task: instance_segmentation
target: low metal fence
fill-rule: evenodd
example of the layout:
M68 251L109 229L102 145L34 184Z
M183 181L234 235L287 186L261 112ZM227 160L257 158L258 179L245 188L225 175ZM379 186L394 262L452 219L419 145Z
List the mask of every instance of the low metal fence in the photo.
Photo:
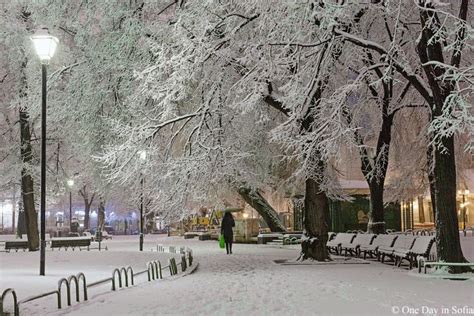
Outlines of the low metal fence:
M11 288L4 290L0 298L0 315L9 315L4 309L4 305L5 299L9 293L13 300L13 316L19 316L20 306L26 303L53 295L57 296L57 308L61 309L63 305L62 300L64 285L66 289L66 301L68 306L71 306L71 285L74 284L76 302L80 302L81 282L82 280L82 293L83 301L88 301L88 289L97 286L111 282L111 291L117 291L118 289L135 285L135 277L146 273L148 281L163 279L163 271L169 268L170 276L178 275L178 270L177 265L181 266L181 271L185 272L188 266L191 267L193 263L192 249L182 247L177 250L176 247L170 246L167 253L178 254L182 254L181 258L181 262L177 263L174 257L168 260L169 264L163 267L158 259L147 263L147 269L134 273L131 266L116 268L112 271L112 277L100 280L87 284L86 278L85 274L81 272L75 275L60 279L56 290L51 291L28 297L18 301L16 291ZM157 245L157 251L165 253L165 247L161 245Z

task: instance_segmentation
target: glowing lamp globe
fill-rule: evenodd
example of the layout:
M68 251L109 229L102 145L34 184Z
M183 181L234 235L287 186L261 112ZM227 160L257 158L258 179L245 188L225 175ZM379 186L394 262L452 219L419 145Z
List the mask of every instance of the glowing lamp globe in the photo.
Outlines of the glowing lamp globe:
M59 40L55 37L49 34L48 28L39 28L31 38L33 42L36 52L42 62L47 63L53 57L57 47Z

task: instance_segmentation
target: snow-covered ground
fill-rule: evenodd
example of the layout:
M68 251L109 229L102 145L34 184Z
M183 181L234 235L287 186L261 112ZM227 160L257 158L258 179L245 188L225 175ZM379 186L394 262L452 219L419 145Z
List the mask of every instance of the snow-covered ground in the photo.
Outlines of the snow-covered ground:
M235 244L233 255L226 255L214 241L185 240L179 237L151 236L147 234L144 253L137 252L137 237L117 237L107 242L109 252L88 251L47 252L47 277L37 277L39 253L4 253L0 255L1 269L0 276L1 288L14 287L21 298L30 294L55 289L59 278L80 271L85 273L89 282L110 276L114 267L132 265L135 269L142 270L146 261L159 259L164 260L170 255L150 251L157 244L184 246L192 248L199 267L194 273L178 279L146 282L144 276L135 287L112 292L106 288L92 292L90 300L58 311L53 298L41 300L22 308L23 315L222 315L358 315L429 314L437 309L437 315L443 315L441 308L448 308L451 315L456 314L452 307L464 308L465 314L474 315L474 281L456 281L422 278L403 269L376 262L364 264L298 265L280 265L273 262L279 259L294 259L298 254L298 247L279 248L275 246ZM474 239L463 238L463 248L472 262Z

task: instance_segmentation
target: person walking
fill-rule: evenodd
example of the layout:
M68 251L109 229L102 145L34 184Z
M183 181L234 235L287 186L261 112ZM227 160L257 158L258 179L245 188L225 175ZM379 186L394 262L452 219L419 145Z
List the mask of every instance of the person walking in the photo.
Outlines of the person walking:
M232 254L233 230L231 229L235 226L235 222L233 217L231 213L229 212L225 212L221 225L221 233L224 237L224 238L227 254Z

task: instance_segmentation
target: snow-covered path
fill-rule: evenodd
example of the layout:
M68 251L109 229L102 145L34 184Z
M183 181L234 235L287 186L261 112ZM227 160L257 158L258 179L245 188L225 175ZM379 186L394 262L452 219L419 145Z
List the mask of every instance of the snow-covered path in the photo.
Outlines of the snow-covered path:
M407 270L380 263L360 264L282 266L274 263L274 259L291 259L297 257L298 249L280 249L264 245L235 245L233 255L227 256L218 247L215 241L184 240L180 238L161 238L155 241L159 243L190 246L200 266L195 273L176 280L166 280L143 284L136 287L99 295L86 302L58 312L54 315L309 315L392 315L410 307L412 311L426 312L430 308L438 308L438 316L442 307L463 306L474 308L474 282L427 279L408 274Z

